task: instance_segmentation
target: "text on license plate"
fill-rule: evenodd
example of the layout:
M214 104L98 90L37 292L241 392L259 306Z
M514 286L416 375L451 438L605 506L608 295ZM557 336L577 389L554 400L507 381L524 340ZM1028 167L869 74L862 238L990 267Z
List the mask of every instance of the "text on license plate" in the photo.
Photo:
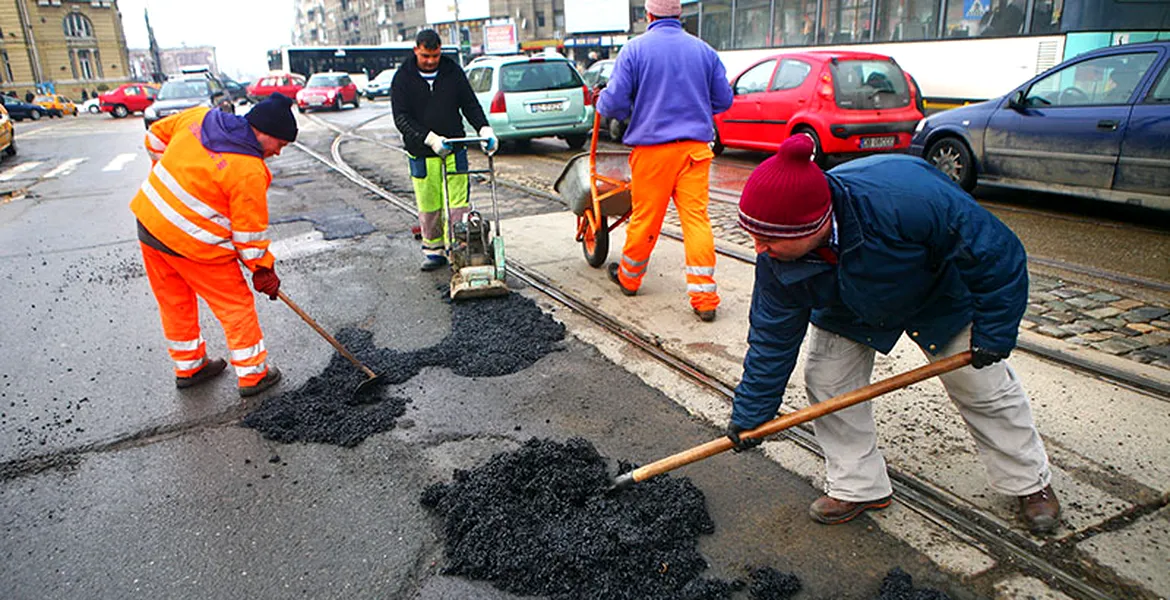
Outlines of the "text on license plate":
M563 102L558 101L556 102L547 102L530 104L529 107L530 112L534 113L557 112L564 110Z
M860 148L886 148L895 146L897 140L896 136L881 136L879 137L866 137L861 139L860 144Z

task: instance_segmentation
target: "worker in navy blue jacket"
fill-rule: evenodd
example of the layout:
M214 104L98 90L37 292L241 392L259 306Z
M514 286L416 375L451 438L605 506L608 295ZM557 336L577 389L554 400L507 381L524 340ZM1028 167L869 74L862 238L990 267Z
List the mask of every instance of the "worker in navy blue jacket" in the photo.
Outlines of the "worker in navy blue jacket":
M810 402L819 402L870 384L875 350L887 354L905 331L932 361L969 349L973 352L972 364L940 377L968 426L987 469L992 489L1019 498L1022 519L1033 533L1050 532L1058 525L1059 503L1051 487L1047 455L1033 421L1029 401L1014 371L1003 361L1013 349L1028 297L1027 257L1020 241L1007 227L922 159L895 154L861 159L823 173L810 159L815 145L807 135L795 135L752 173L741 196L739 223L753 237L758 255L750 315L749 343L742 380L737 387L728 435L740 450L760 443L737 434L775 418L807 330L809 334L805 382ZM883 457L877 448L872 406L868 401L814 420L815 434L826 455L827 493L810 506L810 517L827 525L848 521L866 510L889 506L892 490Z

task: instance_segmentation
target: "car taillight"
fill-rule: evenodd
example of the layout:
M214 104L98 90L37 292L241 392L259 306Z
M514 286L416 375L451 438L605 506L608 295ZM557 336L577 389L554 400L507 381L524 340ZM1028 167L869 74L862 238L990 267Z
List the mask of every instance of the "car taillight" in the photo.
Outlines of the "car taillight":
M506 113L507 111L505 96L504 92L501 90L494 95L490 106L490 113Z
M593 99L591 91L587 85L583 86L583 91L584 105L588 106L593 104Z
M827 72L821 76L821 83L819 89L819 93L825 100L832 100L833 96L832 76Z

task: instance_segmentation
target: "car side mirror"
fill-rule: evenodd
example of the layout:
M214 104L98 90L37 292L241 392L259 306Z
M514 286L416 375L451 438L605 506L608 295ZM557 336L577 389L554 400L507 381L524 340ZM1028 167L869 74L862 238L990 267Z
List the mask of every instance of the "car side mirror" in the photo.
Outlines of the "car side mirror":
M1016 110L1021 110L1027 107L1026 99L1024 90L1020 90L1013 93L1009 99L1008 104L1009 108Z

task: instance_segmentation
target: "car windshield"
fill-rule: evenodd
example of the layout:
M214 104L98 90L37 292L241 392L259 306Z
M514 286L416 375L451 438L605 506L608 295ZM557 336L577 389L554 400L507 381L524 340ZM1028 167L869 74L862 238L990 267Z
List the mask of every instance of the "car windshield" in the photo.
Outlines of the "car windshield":
M195 80L190 80L186 81L171 81L164 84L158 94L157 99L164 100L206 98L210 95L207 81Z
M910 103L909 89L903 72L894 62L882 60L843 60L833 64L832 71L836 105L844 109L868 110L904 107Z
M305 87L313 88L314 87L340 87L341 85L342 76L338 75L313 75L308 81L307 85Z
M584 84L577 72L567 61L537 61L504 65L500 71L500 89L505 92L525 92L541 90L550 90L582 87Z
M50 96L37 96L33 99L35 103L50 103L54 102L54 98Z
M373 81L379 83L388 82L392 80L395 74L395 70L385 70L380 72Z

